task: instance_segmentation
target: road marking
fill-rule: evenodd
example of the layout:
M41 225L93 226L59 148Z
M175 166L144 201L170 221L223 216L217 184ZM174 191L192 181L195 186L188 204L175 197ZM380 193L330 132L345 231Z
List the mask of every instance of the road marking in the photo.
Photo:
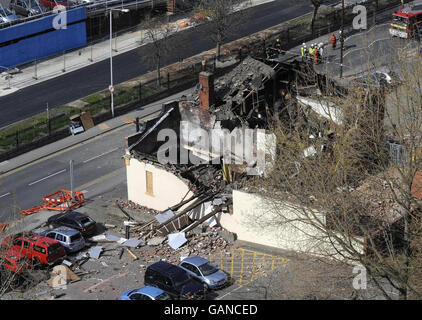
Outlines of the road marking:
M226 296L243 287L244 286L240 285L239 286L231 291L228 292L222 296L217 298L216 300L220 300Z
M111 281L111 280L116 279L123 277L127 275L129 271L127 270L122 274L117 274L110 277L104 280L100 279L97 279L101 281L100 282L96 284L91 286L84 290L85 293L89 291L91 291L99 286L100 286Z
M44 162L44 161L65 153L82 146L90 143L119 131L127 128L131 126L132 125L127 124L117 128L90 138L81 142L71 146L64 149L48 155L37 160L33 161L18 168L11 170L8 172L4 174L0 175L0 179L1 179L15 173L39 163Z
M126 172L126 166L123 166L123 167L109 173L103 176L91 181L86 183L83 185L76 188L76 190L79 190L87 188L95 184L103 181L104 180L114 176L118 174L122 174L125 170Z
M48 176L45 177L33 182L28 184L28 186L31 186L42 181L54 176L64 172L67 170L65 169L64 169L60 171L52 174Z
M113 149L105 152L99 155L93 157L82 162L85 163L86 163L93 160L105 155L115 151L119 149L119 147L117 147Z
M0 198L4 197L11 194L9 191L8 193L1 195Z

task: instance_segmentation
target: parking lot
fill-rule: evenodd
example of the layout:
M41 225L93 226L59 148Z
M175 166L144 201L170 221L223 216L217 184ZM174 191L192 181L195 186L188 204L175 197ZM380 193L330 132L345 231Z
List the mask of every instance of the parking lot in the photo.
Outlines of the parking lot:
M48 300L52 299L69 300L113 300L118 298L123 292L133 288L141 288L144 284L144 275L147 266L160 260L164 260L176 264L180 261L180 257L197 254L209 259L218 267L230 275L231 283L217 291L211 291L205 299L233 299L233 294L262 277L285 265L289 261L282 257L239 247L236 242L227 242L220 248L213 243L206 242L218 236L212 228L208 228L204 234L197 230L198 235L192 241L199 248L196 252L189 243L176 250L171 249L166 243L159 245L147 245L134 248L127 248L115 241L108 241L88 242L88 246L79 252L68 254L66 260L73 263L69 269L81 279L64 281L63 276L49 273L50 282L43 280L35 286L25 291L16 290L7 292L2 299L28 299ZM88 201L85 205L77 210L88 215L98 223L98 233L119 238L125 237L125 230L123 222L128 219L112 200L104 200L108 198L101 196ZM26 230L37 227L50 216L55 213L35 213L31 218L36 223L26 224ZM101 247L102 251L98 259L93 258L83 259L93 247ZM145 222L154 218L154 213L145 212L136 216L136 220ZM130 237L137 237L136 232L131 232ZM132 216L137 213L133 210L129 211ZM219 240L215 243L221 243L225 240ZM213 252L209 255L200 253Z

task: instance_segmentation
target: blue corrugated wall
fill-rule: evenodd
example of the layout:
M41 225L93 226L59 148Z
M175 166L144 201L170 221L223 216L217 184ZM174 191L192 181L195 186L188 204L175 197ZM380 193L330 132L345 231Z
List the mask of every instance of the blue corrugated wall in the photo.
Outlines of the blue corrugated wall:
M0 66L7 67L14 67L32 61L44 58L57 53L86 45L86 41L85 8L83 7L67 11L67 29L61 29L57 30L53 28L53 20L58 15L52 15L25 23L20 24L0 30Z

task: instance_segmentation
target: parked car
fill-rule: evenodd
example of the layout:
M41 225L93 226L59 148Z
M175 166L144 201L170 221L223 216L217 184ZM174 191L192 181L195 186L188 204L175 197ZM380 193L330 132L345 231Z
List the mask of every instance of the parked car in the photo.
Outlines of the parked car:
M76 122L72 122L69 126L69 130L72 135L78 134L79 133L84 132L84 128L80 123Z
M38 1L39 0L11 0L9 7L17 14L20 15L27 17L41 14L47 11L43 6L42 7Z
M12 289L16 289L20 286L22 278L21 276L28 270L32 268L31 260L21 253L12 249L7 251L0 254L0 285L4 290L6 286Z
M7 251L3 252L0 256L0 269L3 271L7 270L21 275L24 271L32 268L31 260L27 258L24 254L12 248Z
M61 245L65 247L67 253L71 253L76 252L84 248L86 243L83 237L79 231L68 227L63 226L54 229L45 231L40 234L47 237L58 241Z
M60 213L51 217L47 221L48 225L52 226L55 228L63 226L71 228L76 230L80 232L84 238L89 237L95 234L96 230L96 223L93 219L86 215L78 212L73 211L71 212Z
M133 289L125 292L120 296L118 300L169 300L171 299L169 295L164 291L156 287L150 286L145 286L145 287L138 289Z
M206 289L202 284L192 278L186 271L179 267L164 261L160 261L147 267L144 280L145 285L154 286L159 288L168 293L173 299L203 299Z
M17 15L11 10L7 8L0 6L0 24L10 22L19 19Z
M6 237L2 242L2 247L14 250L32 260L34 267L38 267L44 265L51 265L63 259L66 254L65 248L57 241L34 233L19 233Z
M198 280L204 284L207 288L212 289L219 289L227 284L227 276L224 272L220 270L208 260L198 256L192 256L182 260L178 266L188 272L192 277Z

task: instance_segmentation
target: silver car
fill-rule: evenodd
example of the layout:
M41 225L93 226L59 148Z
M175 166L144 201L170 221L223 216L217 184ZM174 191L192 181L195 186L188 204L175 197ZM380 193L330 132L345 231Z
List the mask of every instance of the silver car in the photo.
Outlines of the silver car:
M74 229L67 227L59 227L54 229L45 231L41 234L50 238L58 241L62 245L63 245L68 253L72 253L80 250L85 247L85 241L80 232Z
M222 271L220 270L209 261L207 259L197 256L190 256L190 257L183 259L179 265L179 267L187 271L190 275L204 284L204 286L210 289L218 289L224 286L228 283L227 275Z

